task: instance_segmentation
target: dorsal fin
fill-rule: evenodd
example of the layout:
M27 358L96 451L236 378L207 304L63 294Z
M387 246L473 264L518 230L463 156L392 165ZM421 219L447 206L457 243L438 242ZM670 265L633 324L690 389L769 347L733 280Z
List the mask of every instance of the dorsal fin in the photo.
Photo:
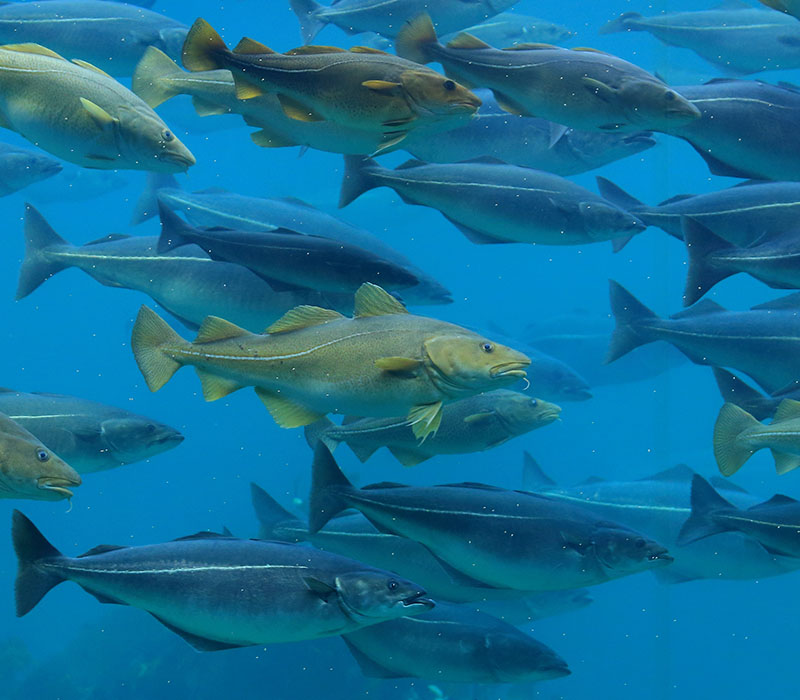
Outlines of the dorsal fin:
M401 314L407 314L408 312L404 305L394 297L377 285L370 283L363 283L355 293L354 316L358 318L384 315Z
M349 49L350 52L355 53L373 54L386 55L393 55L383 51L375 48L364 46L354 46Z
M691 481L695 474L694 470L685 464L678 464L677 466L662 470L650 476L640 479L640 481L665 481L669 482L682 481Z
M286 312L283 316L268 327L265 332L271 334L282 333L319 325L332 321L345 318L342 314L334 310L310 305L301 305Z
M489 49L493 48L487 43L483 41L471 34L464 32L457 35L457 36L447 43L446 47L453 49Z
M243 55L275 54L276 52L265 45L248 37L243 37L233 50L233 53Z
M726 312L725 308L713 301L706 299L704 299L687 309L670 316L671 319L675 320L696 317L715 313Z
M690 199L696 196L691 194L679 194L664 200L657 205L662 206L672 204Z
M19 52L46 56L62 60L66 62L66 58L46 47L36 43L20 43L18 44L10 44L0 46L0 49Z
M103 554L114 551L122 550L128 548L124 546L116 545L103 544L92 548L86 552L78 556L77 558L83 558Z
M249 335L249 332L233 323L221 318L214 316L208 316L203 320L194 343L204 343L228 339L245 335Z
M782 421L800 418L800 401L789 399L783 399L778 406L774 415L772 422L773 424Z
M101 69L86 61L79 59L72 59L72 63L86 69L93 71L111 79L114 78Z
M305 46L297 47L285 52L286 56L323 54L338 53L346 53L347 51L339 47L318 45L309 45Z
M394 482L386 482L380 482L368 485L361 487L362 490L391 489L394 488L407 488L407 485Z
M124 234L111 233L105 236L88 242L83 245L86 246L94 245L127 239L131 238L132 236Z
M546 50L559 49L562 47L544 43L523 43L508 47L501 50L508 51L533 50Z
M571 47L571 50L574 51L586 52L595 53L603 55L609 55L608 53L594 48L588 47ZM556 48L558 47L553 47Z
M508 490L498 487L478 482L472 482L466 481L464 482L441 484L437 485L438 488L460 488L499 492Z
M417 159L412 158L404 162L400 165L395 168L396 171L415 168L422 166L428 165L428 163L424 161Z
M236 539L222 534L210 531L203 531L174 539L173 542L200 540L232 539Z
M782 494L777 494L766 501L750 508L749 510L756 509L768 506L774 506L794 504L800 503L795 499Z
M780 298L751 307L751 310L796 310L800 309L800 291Z

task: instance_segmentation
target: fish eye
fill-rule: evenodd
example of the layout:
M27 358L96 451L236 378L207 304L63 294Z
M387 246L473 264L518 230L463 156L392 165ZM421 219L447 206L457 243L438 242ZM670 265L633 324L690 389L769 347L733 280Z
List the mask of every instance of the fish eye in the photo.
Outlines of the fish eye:
M147 424L145 428L145 430L147 433L151 433L155 432L155 425L151 424Z
M676 99L676 95L673 91L668 91L667 93L666 91L664 98L668 101L673 101Z
M41 462L47 462L50 458L50 454L45 450L41 449L37 451L37 459Z
M531 399L530 404L531 407L536 407L538 404L538 400L536 399Z
M392 579L388 581L387 586L390 591L395 591L398 587L399 585L397 581Z
M494 350L494 346L491 342L486 342L481 345L481 349L486 353L492 353Z
M634 544L637 549L641 549L645 547L645 543L644 539L640 538L639 538L637 539L636 539Z
M455 82L449 79L444 81L443 85L444 89L448 91L452 91L455 90L456 86Z
M174 134L173 134L170 130L166 129L162 131L162 140L166 142L170 142L174 140L175 138Z

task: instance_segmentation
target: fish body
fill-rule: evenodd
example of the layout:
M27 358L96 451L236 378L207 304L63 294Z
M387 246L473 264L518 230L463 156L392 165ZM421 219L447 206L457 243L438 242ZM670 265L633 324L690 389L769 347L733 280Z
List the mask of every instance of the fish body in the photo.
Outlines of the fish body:
M510 491L480 484L463 484L429 487L410 487L394 484L377 484L360 490L352 486L338 468L326 446L320 445L316 448L312 477L309 528L314 533L339 512L348 508L356 508L378 528L416 541L428 548L437 558L462 574L490 586L515 590L558 590L588 586L668 564L672 560L664 547L619 524L600 519L578 506L561 503L530 493Z
M215 400L245 386L253 386L278 424L286 428L311 424L327 413L380 416L408 415L418 439L438 430L443 403L493 388L503 388L524 376L529 359L523 354L453 324L409 314L403 306L380 287L365 282L355 296L355 318L347 318L329 309L301 306L289 312L259 336L213 316L205 320L194 343L186 342L153 312L143 306L133 330L132 349L150 390L158 390L181 365L193 365L202 381L205 400Z
M98 198L112 192L120 190L128 185L128 181L120 171L101 171L83 168L68 163L57 177L36 184L30 187L26 194L27 199L34 202L50 203L57 202L84 202Z
M574 33L565 27L536 17L507 12L503 12L478 24L463 28L463 31L493 46L501 48L521 43L538 43L559 44L573 37ZM450 39L455 37L443 37L443 39Z
M0 125L17 132L49 153L80 166L102 169L128 169L164 172L182 172L195 163L194 157L153 110L132 92L105 73L84 62L70 62L48 49L35 44L0 46Z
M57 161L42 153L29 149L9 144L0 143L0 196L6 196L29 186L58 174L62 169L62 165Z
M772 418L783 398L789 398L795 400L800 400L800 388L794 388L786 392L773 396L769 395L765 396L739 378L724 370L714 367L713 371L721 396L725 402L733 403L752 415L759 421Z
M170 426L126 410L71 396L52 394L19 392L8 389L0 389L0 410L57 454L79 473L83 474L104 470L147 459L175 447L183 441L183 436Z
M543 118L567 127L590 130L638 131L644 129L658 131L670 130L698 119L701 113L683 97L652 74L616 56L589 49L572 50L543 44L521 44L501 51L468 34L460 35L446 46L439 43L429 17L422 16L407 25L397 37L396 48L399 55L421 63L440 62L447 75L467 86L479 86L491 89L501 107L510 113Z
M76 471L35 436L19 424L4 414L0 413L0 498L21 498L35 500L54 501L73 497L71 488L81 484L81 477Z
M601 28L600 34L630 31L646 31L666 44L692 50L706 60L734 74L750 74L768 70L792 69L800 67L800 27L794 18L762 8L754 8L744 1L706 10L669 13L647 18L635 12L628 12Z
M132 547L100 546L77 558L66 557L56 550L24 515L14 511L12 533L19 564L16 589L17 615L26 615L51 588L66 580L75 582L102 602L128 605L145 610L200 651L212 651L244 646L303 640L335 635L397 616L418 613L433 606L417 585L385 572L339 556L289 544L237 539L205 533L168 543Z
M332 450L341 442L345 442L362 462L366 461L374 452L384 446L405 466L414 466L434 456L445 454L463 454L491 449L521 435L549 424L558 419L561 409L556 405L509 390L499 390L465 398L446 405L443 409L440 428L435 435L420 443L405 417L387 418L362 418L339 425L326 421L320 426L309 426L305 431L312 448L319 439Z
M746 373L770 393L777 392L787 387L800 377L800 316L797 312L800 301L793 295L759 305L747 311L728 311L714 302L705 300L684 311L669 318L660 318L617 283L611 281L611 308L617 322L608 350L607 361L612 362L638 346L661 340L671 343L696 364L733 368ZM764 357L770 357L770 362L764 362Z
M27 42L40 44L70 59L75 58L88 61L115 76L129 76L148 46L155 46L175 58L179 57L188 27L161 14L125 3L96 0L49 0L41 2L7 3L0 7L0 44Z
M511 683L540 681L564 677L570 673L566 663L550 648L509 624L489 615L450 604L437 604L435 609L416 617L405 617L346 634L343 638L365 676L381 678L415 677L443 682L484 683Z
M394 170L384 169L374 161L348 155L339 206L344 206L368 190L383 186L393 188L406 203L422 205L437 209L475 244L526 243L553 245L576 245L628 237L645 229L644 225L635 217L595 194L557 175L496 162L475 162L452 164L430 164L412 159Z
M591 388L585 379L566 363L531 346L524 346L524 352L531 358L530 375L536 378L536 393L551 402L564 402L585 401L592 398Z

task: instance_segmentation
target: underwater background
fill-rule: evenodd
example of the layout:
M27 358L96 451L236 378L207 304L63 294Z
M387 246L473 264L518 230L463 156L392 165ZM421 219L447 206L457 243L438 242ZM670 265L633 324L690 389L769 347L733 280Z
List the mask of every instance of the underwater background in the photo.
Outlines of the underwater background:
M452 699L536 697L553 700L725 697L729 700L794 697L797 693L795 633L800 607L795 592L799 573L758 581L699 581L663 586L648 572L593 587L590 607L536 622L529 630L569 662L572 676L522 689L449 685L431 688L426 680L365 680L339 638L201 655L139 609L101 605L74 586L60 586L24 620L14 616L13 591L16 564L9 536L0 538L0 697L54 700L149 698L323 698ZM208 404L193 373L181 372L156 395L147 390L130 350L130 333L139 305L152 302L141 293L104 287L74 268L59 274L28 298L14 302L18 269L23 256L23 202L33 202L62 237L79 244L113 232L156 235L158 221L131 227L131 211L146 182L143 172L89 172L97 197L64 197L57 177L0 200L5 254L0 259L2 385L18 390L70 394L125 408L171 424L187 438L175 449L143 462L86 477L72 503L0 501L0 521L9 523L12 507L19 507L66 553L83 551L102 542L130 545L160 542L201 530L226 528L243 537L257 536L258 526L250 504L250 482L257 483L301 514L309 489L311 453L300 430L281 430L250 390ZM454 304L423 309L421 313L471 327L496 329L523 342L533 339L536 326L578 314L590 328L613 326L608 303L608 279L616 279L660 315L679 311L685 275L684 244L652 227L615 255L610 246L473 246L434 209L405 205L390 189L377 189L343 210L342 218L381 237L452 291ZM384 449L362 465L345 446L336 452L341 466L356 484L388 480L416 484L480 481L511 488L522 487L522 451L527 449L559 484L575 484L591 476L634 480L682 462L708 477L716 472L710 437L720 398L710 370L683 360L665 372L641 381L594 386L589 401L562 403L562 421L484 453L439 457L405 470ZM197 165L178 180L187 191L216 187L256 196L295 196L335 213L343 166L341 156L312 150L256 148L238 116L196 118L187 97L178 97L157 110L197 158ZM522 0L512 10L568 26L576 35L567 45L600 48L662 75L673 85L700 83L720 73L689 51L665 46L646 34L597 35L599 27L622 12L635 10L644 14L705 8L693 2ZM595 175L602 174L647 204L681 193L702 193L736 184L734 179L713 176L687 143L659 134L655 148L570 179L596 192ZM189 25L200 15L220 31L229 45L248 35L281 52L301 44L297 19L283 0L230 0L226 2L159 0L153 9ZM777 492L800 497L795 473L778 481L766 450L735 480L764 499ZM707 295L727 308L743 310L780 294L740 274ZM329 25L315 42L347 47L359 42ZM797 71L767 73L769 82L800 80ZM408 154L398 151L379 158L387 168L403 162ZM28 145L13 132L3 131L2 140Z

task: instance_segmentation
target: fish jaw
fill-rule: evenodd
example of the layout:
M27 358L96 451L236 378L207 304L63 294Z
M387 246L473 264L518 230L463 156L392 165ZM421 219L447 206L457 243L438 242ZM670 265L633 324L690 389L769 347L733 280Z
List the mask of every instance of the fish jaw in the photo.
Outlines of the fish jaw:
M436 603L431 599L427 597L425 592L420 592L401 601L404 610L408 611L407 615L415 615L434 608Z
M47 495L44 500L52 500L47 496L52 493L55 497L54 500L59 500L63 498L69 499L73 497L73 493L68 487L80 486L81 482L81 478L76 473L75 478L57 477L39 477L37 480L37 489L44 491Z
M525 378L527 375L525 368L530 365L530 359L506 362L494 366L490 369L489 374L492 379L505 378L509 377L514 378Z

